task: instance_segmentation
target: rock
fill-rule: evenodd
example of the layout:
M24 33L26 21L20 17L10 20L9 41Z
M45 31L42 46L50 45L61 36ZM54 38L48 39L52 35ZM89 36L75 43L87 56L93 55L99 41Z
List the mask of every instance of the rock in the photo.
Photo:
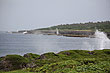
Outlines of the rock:
M35 59L39 57L40 55L29 53L26 54L25 53L23 57L33 60L31 59Z
M39 59L46 59L46 56L44 54L40 56Z
M36 64L33 62L26 64L26 68L32 68L36 67Z
M94 53L94 52L89 51L91 52L87 52L91 55L95 54Z
M45 59L52 58L56 56L58 56L58 55L52 52L47 53L43 54L38 58L36 59Z
M69 56L71 53L69 52L65 52L63 53Z

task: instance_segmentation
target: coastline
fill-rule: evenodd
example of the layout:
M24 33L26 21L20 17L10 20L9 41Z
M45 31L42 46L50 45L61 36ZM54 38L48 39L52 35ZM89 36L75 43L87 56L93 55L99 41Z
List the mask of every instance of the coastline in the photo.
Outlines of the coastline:
M94 38L95 36L94 37L95 31L91 30L59 30L59 34L56 34L56 30L23 30L24 31L12 32L13 34L16 33L24 34L24 33L26 31L28 32L26 33L25 34L32 34L39 35L37 34L48 35L56 35L60 36L73 37L87 37ZM109 39L110 37L110 32L105 32L108 37Z

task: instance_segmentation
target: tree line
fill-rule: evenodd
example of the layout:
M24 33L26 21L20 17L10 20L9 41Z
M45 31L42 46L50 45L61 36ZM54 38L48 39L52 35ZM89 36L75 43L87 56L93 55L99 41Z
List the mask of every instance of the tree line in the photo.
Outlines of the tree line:
M61 24L59 25L46 28L37 29L40 30L55 30L57 28L60 30L93 30L94 31L96 29L101 30L99 31L110 32L110 21L103 21L101 22L94 22L80 23L66 24Z

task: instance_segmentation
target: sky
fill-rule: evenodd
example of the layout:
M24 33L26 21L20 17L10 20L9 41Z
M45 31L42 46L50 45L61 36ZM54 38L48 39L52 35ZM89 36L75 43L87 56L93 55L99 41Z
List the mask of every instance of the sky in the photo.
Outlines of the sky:
M61 24L77 23L86 22L90 22L105 21L109 21L110 19L110 0L0 0L0 31L12 31L28 29L34 29L48 27Z

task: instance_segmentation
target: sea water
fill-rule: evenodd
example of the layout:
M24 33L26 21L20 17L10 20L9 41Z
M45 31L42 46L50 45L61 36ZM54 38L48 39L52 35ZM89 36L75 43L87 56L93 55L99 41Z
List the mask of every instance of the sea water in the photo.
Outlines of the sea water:
M78 37L67 37L63 36L51 35L42 35L26 34L16 34L4 33L0 33L0 56L4 56L10 54L17 54L22 55L28 53L43 54L43 53L52 52L58 53L58 52L66 50L91 50L100 49L102 44L103 43L104 46L101 47L104 49L110 49L110 42L105 41L107 42L101 43L100 42L98 39L100 38L90 38L82 37L84 38Z

